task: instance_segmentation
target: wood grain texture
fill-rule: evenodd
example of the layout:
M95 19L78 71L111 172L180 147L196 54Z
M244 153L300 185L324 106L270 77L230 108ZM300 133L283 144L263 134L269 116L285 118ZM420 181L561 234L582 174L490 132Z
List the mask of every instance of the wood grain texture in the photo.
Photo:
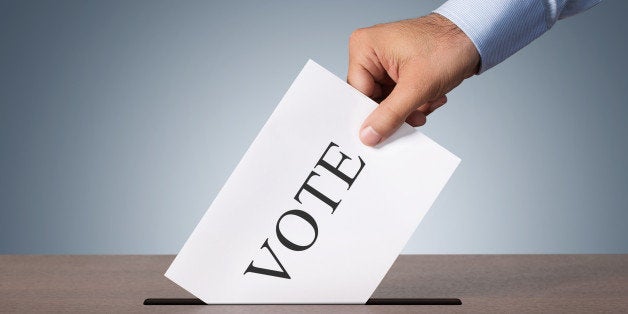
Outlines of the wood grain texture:
M188 298L192 296L165 278L163 274L174 256L138 256L0 255L0 312L167 312L274 313L394 313L421 312L567 312L571 313L610 312L628 312L628 255L403 255L399 257L372 297L381 298L410 298L415 297L432 298L457 297L462 299L462 306L365 306L343 305L202 306L143 306L144 298Z

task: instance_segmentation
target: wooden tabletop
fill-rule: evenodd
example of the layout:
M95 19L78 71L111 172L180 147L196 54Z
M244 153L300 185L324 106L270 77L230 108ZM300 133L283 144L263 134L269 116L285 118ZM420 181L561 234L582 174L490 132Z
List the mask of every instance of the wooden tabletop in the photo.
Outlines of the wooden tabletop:
M0 312L86 312L90 311L109 312L141 311L188 312L321 313L353 313L374 312L391 313L426 312L628 312L628 255L401 255L374 294L378 298L460 298L463 304L446 306L404 305L387 306L373 305L254 305L146 306L141 304L145 298L188 298L192 296L162 276L174 256L46 255L0 255Z

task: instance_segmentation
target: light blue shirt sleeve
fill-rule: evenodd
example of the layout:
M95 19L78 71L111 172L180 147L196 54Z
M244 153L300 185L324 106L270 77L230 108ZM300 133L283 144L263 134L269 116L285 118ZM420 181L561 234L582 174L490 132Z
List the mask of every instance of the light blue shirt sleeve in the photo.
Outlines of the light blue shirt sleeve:
M480 73L490 69L521 49L550 29L557 20L571 16L584 11L598 4L602 0L449 0L433 12L442 15L458 26L472 41L480 54L481 62Z

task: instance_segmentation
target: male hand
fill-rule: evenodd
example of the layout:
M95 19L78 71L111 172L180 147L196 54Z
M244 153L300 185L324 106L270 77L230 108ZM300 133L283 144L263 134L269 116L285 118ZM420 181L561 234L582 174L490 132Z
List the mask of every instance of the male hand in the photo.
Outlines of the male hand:
M471 40L454 23L439 15L433 13L424 17L373 26L356 30L351 35L349 42L349 56L348 83L380 104L365 120L359 133L361 141L368 146L374 146L389 137L401 126L404 121L415 127L426 124L426 116L447 102L445 94L478 71L480 60L478 52Z

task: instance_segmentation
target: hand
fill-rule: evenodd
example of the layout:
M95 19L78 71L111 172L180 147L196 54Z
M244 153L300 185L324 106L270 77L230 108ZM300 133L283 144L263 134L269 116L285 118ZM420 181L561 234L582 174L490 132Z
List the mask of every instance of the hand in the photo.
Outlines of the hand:
M471 40L454 24L444 17L434 13L424 17L384 24L356 30L351 35L349 42L349 56L348 83L380 104L365 120L360 130L360 139L365 145L374 146L389 137L401 126L404 121L415 127L426 124L426 116L447 102L445 94L478 71L480 60L478 52Z

